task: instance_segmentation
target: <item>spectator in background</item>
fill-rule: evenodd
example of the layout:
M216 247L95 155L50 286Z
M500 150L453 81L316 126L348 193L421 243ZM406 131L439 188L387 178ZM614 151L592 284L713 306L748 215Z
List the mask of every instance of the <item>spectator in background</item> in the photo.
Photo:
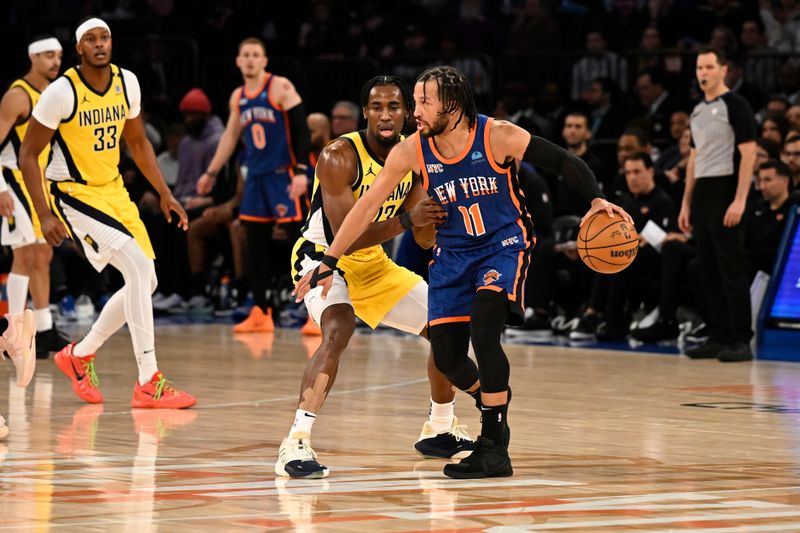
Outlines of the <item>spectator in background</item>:
M761 136L772 140L782 146L790 130L790 125L788 120L785 115L777 112L768 112L761 125Z
M689 127L689 116L687 112L683 110L675 110L670 117L670 143L661 153L655 165L657 170L661 171L672 168L683 158L681 146L681 140L685 132Z
M708 46L714 48L724 51L729 58L735 55L738 50L738 42L734 33L729 26L722 24L714 27L709 40Z
M789 210L790 175L791 171L788 166L779 160L772 159L762 164L758 174L758 187L761 193L761 198L755 202L749 212L746 228L744 247L749 270L749 279L753 279L759 270L771 274L773 269Z
M166 149L158 155L157 160L160 169L168 186L173 190L177 182L178 170L179 165L178 160L178 146L185 133L183 126L180 124L173 124L167 130L165 134L165 141Z
M546 8L543 4L543 0L525 0L525 2L514 10L512 23L509 35L508 52L520 54L558 49L560 42L560 34L558 26L548 13Z
M615 100L618 89L614 81L609 78L599 78L592 81L582 94L582 101L587 105L591 121L590 128L593 139L617 139L624 129L626 120L626 115L623 110L619 108Z
M438 56L435 62L428 65L429 68L438 65L448 65L454 67L463 73L471 85L476 102L479 109L488 105L491 89L491 80L481 58L476 55L464 55L463 42L456 33L445 31L440 34L438 50ZM473 34L471 40L476 39Z
M744 78L743 61L739 58L729 58L726 80L726 84L731 91L740 95L745 98L753 109L760 109L766 101L766 97L762 91L755 85Z
M318 157L320 153L327 143L331 141L332 137L331 130L331 122L325 114L316 112L317 113L310 113L307 117L307 122L310 134L309 166L309 178L313 183L313 170L316 166Z
M335 103L331 111L332 138L337 138L344 134L359 130L359 122L361 110L357 104L348 100L340 100Z
M607 50L607 39L601 30L591 30L587 33L585 41L588 54L575 63L572 70L572 99L576 101L580 98L585 90L589 88L593 81L603 77L609 78L615 82L618 88L627 89L627 62L614 53Z
M777 3L767 0L759 0L760 7L759 14L763 23L769 46L781 52L800 51L800 5L794 0L781 0Z
M335 12L330 0L312 0L308 19L301 23L298 34L298 46L301 53L307 57L311 57L337 55L341 53L341 30L344 26L335 19Z
M531 94L527 87L522 82L510 82L503 85L500 90L500 98L496 105L494 113L495 118L507 120L525 129L532 134L548 138L552 138L552 125L549 120L539 115L533 108Z
M789 169L791 178L791 187L794 189L800 189L800 134L789 136L784 144L781 159L785 162Z
M659 69L647 69L638 76L635 88L641 107L641 115L647 120L651 127L654 143L661 148L669 144L671 137L670 123L672 114L679 105L674 98L666 89L666 82L664 72Z
M666 189L675 203L675 205L679 205L683 195L684 189L686 172L689 158L691 153L691 131L687 128L681 135L677 145L677 158L672 160L671 164L662 167L664 176L667 178L668 186ZM660 160L664 159L663 154Z
M753 18L743 21L740 36L744 63L744 79L758 87L763 93L770 94L778 88L778 75L781 63L777 57L769 57L778 51L766 45L766 39L763 22L758 18Z
M800 104L794 104L786 111L785 115L790 124L791 129L796 132L800 133Z
M592 171L596 179L601 183L609 177L607 168L600 158L589 149L589 142L592 136L589 127L589 118L584 112L575 111L568 114L565 118L562 136L568 151L584 160ZM563 176L559 175L556 178L556 197L554 210L556 216L571 215L581 216L589 209L589 203L571 187L567 185Z
M793 105L800 104L800 67L789 60L782 65L780 74L782 93L789 105Z

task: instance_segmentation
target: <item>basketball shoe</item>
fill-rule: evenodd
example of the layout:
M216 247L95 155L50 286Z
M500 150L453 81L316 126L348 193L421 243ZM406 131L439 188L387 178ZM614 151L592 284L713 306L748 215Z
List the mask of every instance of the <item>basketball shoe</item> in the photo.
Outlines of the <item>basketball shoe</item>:
M54 357L55 365L72 381L72 388L76 395L83 400L89 403L101 403L103 400L103 394L98 388L99 380L95 371L94 366L95 354L80 357L72 354L76 343L73 342L61 349Z
M9 432L9 429L5 423L5 422L4 418L0 415L0 439L3 439L8 436Z
M234 333L267 333L274 332L275 328L270 308L265 314L259 306L253 306L248 317L242 322L234 326Z
M276 475L294 478L299 478L314 479L327 477L329 473L329 469L317 462L317 455L311 447L310 442L310 436L301 433L297 435L301 438L296 438L288 437L284 439L279 450L278 460L275 464L275 471Z
M134 389L131 405L135 408L147 408L180 409L190 407L196 405L196 399L192 396L184 391L180 391L169 385L170 382L166 379L161 371L157 371L147 383L140 385L137 379Z
M506 446L483 437L478 437L474 452L456 464L449 464L444 467L443 473L449 477L460 479L473 479L495 477L507 477L512 475L513 471Z
M32 310L26 309L22 313L5 315L9 325L0 337L0 353L10 358L16 369L17 379L17 386L26 387L30 382L34 374L36 363L36 334L35 315Z
M422 456L426 458L444 458L461 459L470 455L475 448L475 442L466 431L466 425L459 425L457 417L454 416L451 428L445 432L440 433L436 433L433 429L429 421L425 422L420 435L414 446L415 450Z

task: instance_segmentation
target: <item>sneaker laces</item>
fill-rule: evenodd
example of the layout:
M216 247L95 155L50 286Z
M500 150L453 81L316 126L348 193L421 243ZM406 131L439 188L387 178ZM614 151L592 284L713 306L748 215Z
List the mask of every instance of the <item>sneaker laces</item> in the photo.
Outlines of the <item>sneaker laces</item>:
M95 387L99 386L99 379L95 370L94 365L94 359L88 361L81 359L84 367L85 373L85 377L88 377L90 384Z
M175 395L179 392L177 389L170 385L167 385L172 382L168 380L162 374L160 379L156 384L156 391L154 397L155 400L159 400L165 391L168 393Z
M296 460L303 461L316 460L317 456L316 452L311 447L310 443L306 443L303 439L298 439L296 445L288 441L287 446L281 448L280 455L286 455L287 457L284 463L288 463Z
M464 424L458 424L460 425L455 425L447 432L455 437L457 441L467 440L468 441L472 441L472 438L466 430L467 426Z

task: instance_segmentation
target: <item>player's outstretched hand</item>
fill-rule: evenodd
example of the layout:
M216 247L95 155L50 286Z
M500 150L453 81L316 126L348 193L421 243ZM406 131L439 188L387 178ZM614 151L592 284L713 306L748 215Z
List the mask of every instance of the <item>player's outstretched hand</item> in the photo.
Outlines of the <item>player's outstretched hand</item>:
M176 200L172 194L166 194L160 197L160 207L168 223L172 223L172 214L173 210L179 217L178 226L186 232L188 229L188 216L182 205Z
M615 213L619 214L624 220L632 224L633 221L630 215L622 208L601 198L595 198L591 204L591 208L581 220L581 226L589 218L598 212L605 211L612 219L615 215Z
M417 204L414 208L409 211L413 225L419 227L427 226L431 224L438 225L444 223L447 217L446 212L442 206L432 198L429 197Z
M325 299L333 283L333 269L322 263L314 269L303 276L296 286L292 293L296 298L296 303L301 302L307 293L311 290L317 287L322 287L321 299Z

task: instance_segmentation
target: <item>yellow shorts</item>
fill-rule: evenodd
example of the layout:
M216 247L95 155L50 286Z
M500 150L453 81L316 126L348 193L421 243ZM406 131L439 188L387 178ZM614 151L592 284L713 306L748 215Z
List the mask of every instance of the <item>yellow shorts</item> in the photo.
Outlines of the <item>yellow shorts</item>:
M337 265L344 273L348 294L356 315L372 328L377 327L390 311L416 286L423 281L421 277L411 271L396 264L387 256L382 247L376 246L340 258ZM294 246L292 257L292 274L296 283L307 272L316 267L326 251L325 247L300 238Z
M8 187L8 191L14 201L14 215L3 219L0 231L0 242L4 245L16 248L32 244L45 242L42 234L39 220L34 208L29 194L25 186L21 172L16 169L3 168L2 173Z
M120 248L131 238L135 240L149 258L154 259L155 255L145 227L139 216L138 208L130 199L129 195L122 182L122 177L102 186L85 185L74 182L51 182L50 190L56 214L66 225L73 239L82 245L88 260L99 271L107 265L112 253Z

